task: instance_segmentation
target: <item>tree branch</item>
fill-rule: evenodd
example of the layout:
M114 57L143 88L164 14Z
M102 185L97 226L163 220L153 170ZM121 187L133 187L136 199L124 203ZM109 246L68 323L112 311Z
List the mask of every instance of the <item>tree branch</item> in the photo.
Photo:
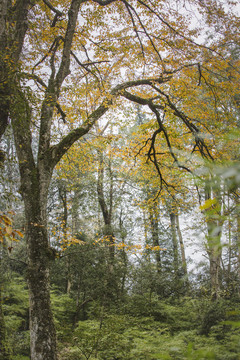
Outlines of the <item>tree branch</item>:
M43 1L45 4L46 5L59 17L63 15L63 13L57 9L47 0L43 0Z
M118 0L93 0L93 2L97 3L102 6L105 6L117 1Z
M125 89L137 86L146 85L152 85L153 83L157 83L161 84L167 82L171 77L162 78L162 76L158 78L141 79L133 81L126 82L118 85L114 88L112 90L109 95L107 95L100 105L99 105L97 109L92 112L82 126L72 131L67 135L56 145L52 146L46 156L50 156L51 152L53 167L59 162L62 157L73 144L76 141L86 134L92 127L96 122L99 119L105 114L112 104L114 98L115 98L123 93Z
M68 22L65 36L64 41L64 47L63 49L61 63L56 78L56 84L59 92L62 83L67 75L69 74L70 58L72 44L77 22L78 15L79 9L81 4L87 1L88 0L72 0L68 14Z

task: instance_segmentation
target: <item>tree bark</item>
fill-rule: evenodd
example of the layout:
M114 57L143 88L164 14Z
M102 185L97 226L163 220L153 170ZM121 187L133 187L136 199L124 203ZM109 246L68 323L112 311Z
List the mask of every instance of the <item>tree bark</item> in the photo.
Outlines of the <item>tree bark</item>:
M28 278L30 306L30 328L31 350L31 359L38 360L57 360L56 343L56 335L50 301L49 268L52 254L48 246L48 241L46 228L42 221L40 212L34 216L26 216L27 222L27 237L29 262L28 267Z
M173 253L173 260L175 279L179 278L178 277L179 264L178 251L178 246L176 228L176 217L175 213L171 210L169 216L170 216L171 228L172 235Z
M158 207L156 202L154 201L149 210L149 216L151 228L152 242L153 246L159 247L159 234L158 215ZM154 250L155 252L155 256L157 267L157 273L160 274L162 269L161 261L160 250Z
M60 181L58 185L59 195L60 198L62 202L63 207L63 211L61 221L61 225L63 232L63 237L64 247L67 246L68 240L67 230L68 220L67 196L67 190L65 184L65 183ZM69 294L71 289L72 284L71 277L71 270L70 272L71 267L71 263L70 256L66 256L68 257L65 257L66 271L67 269L66 293Z
M216 188L214 192L211 185L206 181L205 190L205 201L215 199L216 203L212 204L209 208L205 209L205 215L207 226L207 251L209 259L210 269L211 293L212 300L218 299L220 295L220 289L219 272L220 268L222 251L221 242L221 238L223 221L221 215L221 210L222 206L220 196L220 190L218 187L218 193L216 193Z
M44 166L41 166L42 174L39 173L39 169L35 167L29 168L30 174L22 173L22 193L25 205L26 229L26 234L28 254L28 275L30 315L31 358L35 360L57 360L56 343L56 335L50 301L50 293L49 274L50 262L54 260L54 256L49 245L47 230L47 220L46 216L47 196L51 175Z
M22 50L24 39L28 27L27 20L30 0L17 0L13 8L11 0L1 0L0 7L0 84L0 141L8 125L8 121L10 108L10 97L12 93L12 87L15 86L14 75Z
M28 259L28 274L30 321L31 358L35 360L56 360L56 336L50 302L49 269L52 258L52 253L49 244L47 230L47 200L48 190L52 174L52 168L50 164L51 159L46 156L39 159L36 165L32 152L31 141L31 131L30 127L31 117L31 112L23 93L16 87L13 105L12 103L11 114L15 143L17 151L21 181L20 191L24 201L25 209L26 229L25 234L27 243Z
M8 81L8 76L9 70L8 72L9 65L6 61L7 46L8 42L7 25L7 15L9 7L12 3L8 0L2 0L0 6L0 47L1 51L0 52L0 140L5 131L8 124L9 106L9 97L10 91Z
M236 194L235 198L236 214L236 224L237 232L236 230L237 248L237 253L238 261L237 265L238 281L238 293L240 298L240 203L239 198Z
M186 260L185 249L184 244L180 227L179 220L179 216L180 215L176 214L176 228L178 236L180 247L181 259L183 272L184 274L186 287L190 286L189 285L188 277L187 264Z
M105 198L103 186L104 176L104 164L103 153L99 151L99 160L98 179L97 186L98 200L102 213L104 221L104 236L108 237L109 243L110 266L110 271L114 270L112 269L114 261L115 252L114 245L114 236L112 228L112 217L113 195L113 182L111 170L111 165L109 165L110 175L110 179L109 202L109 207L107 204Z

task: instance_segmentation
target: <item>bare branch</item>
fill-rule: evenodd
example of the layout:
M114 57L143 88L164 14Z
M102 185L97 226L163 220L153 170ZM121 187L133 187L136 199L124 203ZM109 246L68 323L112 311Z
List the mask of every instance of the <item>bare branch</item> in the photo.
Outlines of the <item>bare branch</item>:
M201 80L202 76L201 66L199 62L198 65L199 79L198 86L202 85L201 84Z
M65 124L66 122L66 117L67 115L66 114L62 109L59 103L57 101L56 106L57 110L59 114L60 114L62 119Z
M35 68L43 62L50 54L56 46L56 42L57 43L59 47L59 41L61 40L65 41L64 40L62 36L59 36L55 38L52 44L46 54L33 66L32 73L33 73Z
M82 67L85 71L86 70L87 73L90 73L99 83L99 80L95 73L87 67L92 63L90 62L86 64L87 63L82 63L75 54L71 51L71 54L74 58L78 65ZM85 74L86 76L86 73Z
M64 40L64 47L63 49L61 62L56 78L56 84L59 92L61 85L65 78L69 73L70 59L71 49L74 35L76 27L79 9L81 4L87 1L88 0L72 0L69 11L68 12L68 20L66 32Z
M120 95L125 89L136 86L145 85L150 85L154 83L164 83L170 79L171 77L162 78L164 77L155 78L143 79L132 81L127 82L118 85L109 93L98 107L98 108L91 113L86 120L82 126L72 131L61 140L58 144L51 147L50 152L51 153L53 166L55 166L62 157L72 145L76 141L86 134L92 127L100 117L104 115L110 107L112 105L113 99ZM47 155L49 156L49 151Z
M39 84L46 89L47 87L46 83L37 75L36 74L32 74L24 72L22 72L21 75L28 79L32 79L33 80Z
M109 99L105 99L99 107L94 111L91 114L87 119L82 126L72 131L61 140L58 144L51 147L50 149L52 157L52 162L53 160L52 166L54 166L59 162L62 157L72 145L73 143L85 135L91 129L94 124L109 108L113 100Z
M148 33L145 26L143 24L139 16L136 11L126 0L121 0L125 3L123 4L127 4L128 7L132 9L132 10L135 14L143 30L143 31L149 40L154 50L158 56L162 64L164 70L166 70L164 62L162 58L153 41L151 37ZM139 38L138 32L137 34L138 38ZM134 26L134 23L133 24ZM137 33L137 30L136 31Z
M122 0L122 1L124 4L130 16L133 26L134 32L135 32L137 37L140 44L141 49L142 53L144 59L145 57L144 52L144 48L140 37L139 36L135 22L132 14L130 8L133 9L130 5L126 0Z
M63 15L63 13L57 9L47 0L43 0L43 1L45 4L46 5L59 17Z
M197 146L202 156L206 158L211 158L209 159L213 160L213 156L211 154L201 135L199 130L198 127L193 124L192 120L181 111L176 106L171 100L169 95L165 94L162 90L153 85L152 87L166 98L167 102L166 105L168 105L173 111L174 109L174 115L181 119L194 136L196 143L196 148Z
M153 14L164 24L174 33L184 39L188 42L200 48L206 49L217 54L218 55L222 57L222 55L216 51L216 50L205 45L199 44L195 42L195 41L181 33L177 30L165 20L154 10L147 4L143 1L141 0L137 0L139 3L145 7Z
M102 6L105 6L117 1L118 0L93 0L93 2L97 3Z

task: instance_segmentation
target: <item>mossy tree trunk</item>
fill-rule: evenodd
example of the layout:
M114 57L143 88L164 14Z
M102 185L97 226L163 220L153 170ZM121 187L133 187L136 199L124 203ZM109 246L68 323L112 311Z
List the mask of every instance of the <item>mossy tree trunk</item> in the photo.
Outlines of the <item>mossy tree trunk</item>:
M107 169L109 173L109 181L110 181L108 194L106 194L104 190L104 169L105 171L103 151L99 151L99 163L97 184L97 188L98 200L102 214L103 218L104 225L103 230L103 236L108 248L108 258L107 265L108 267L107 272L105 294L105 301L107 301L115 296L118 296L119 290L119 285L117 279L117 270L115 266L115 238L113 229L112 224L113 196L113 179L111 165L111 157L107 165Z
M49 186L54 168L73 143L86 134L97 120L106 112L111 104L111 100L107 99L95 110L91 113L84 124L68 134L55 145L51 145L51 127L56 103L60 93L61 86L65 78L69 74L70 54L72 41L77 20L78 12L82 0L73 0L70 6L68 25L66 33L61 64L57 73L52 69L41 108L38 153L35 158L33 154L32 141L32 116L31 109L20 84L16 83L12 91L10 111L20 173L21 183L20 190L25 204L26 234L28 253L28 279L30 303L30 327L31 349L31 358L35 360L57 360L56 337L50 301L49 269L52 258L52 252L49 246L47 227L47 199ZM113 96L118 94L118 87L112 91Z
M44 210L40 200L37 194L34 203L32 197L30 198L24 193L25 204L26 226L26 231L28 251L28 257L29 261L28 266L28 278L30 305L30 326L31 348L31 358L38 360L53 360L57 359L56 352L56 335L50 301L49 274L50 261L52 260L52 253L49 248L46 221L46 219L41 215ZM38 194L39 187L36 183L32 190Z
M97 186L98 200L102 214L104 222L104 230L103 228L104 235L109 242L109 269L110 273L113 272L114 261L115 251L114 247L115 243L114 242L115 238L113 233L112 224L112 220L113 198L113 181L111 165L111 160L109 160L108 166L110 182L108 198L108 204L104 192L104 161L103 152L99 150L99 162L98 175Z
M31 112L23 93L17 89L15 95L15 104L13 104L12 113L14 137L19 161L19 166L21 178L21 186L20 191L24 200L26 225L26 236L28 256L28 274L30 319L31 358L35 360L56 360L56 336L50 302L49 275L49 269L51 258L51 252L49 246L47 230L47 219L46 214L48 187L50 183L52 172L51 158L43 156L35 163L31 146L31 132L30 128L31 116Z
M15 144L17 151L21 182L20 191L24 200L26 225L26 235L28 254L28 277L30 308L30 328L31 350L31 360L57 360L56 335L50 301L49 269L52 258L52 253L49 245L47 229L47 202L48 190L54 167L69 148L75 141L89 131L97 116L88 122L87 126L78 129L75 133L71 133L55 146L51 146L51 126L53 119L54 109L64 80L69 73L70 56L71 46L81 0L73 0L70 7L61 64L57 73L53 65L45 93L41 108L39 138L37 159L33 154L32 141L32 114L28 100L21 88L21 84L16 82L14 88L12 88L10 112L12 122ZM97 115L101 116L101 110ZM54 54L52 60L54 62Z
M12 92L12 87L15 86L15 82L14 78L18 66L18 62L21 54L25 36L27 29L27 20L30 1L28 0L18 0L14 2L10 0L1 0L0 7L0 141L8 125L10 110L10 99ZM31 6L35 6L32 3Z

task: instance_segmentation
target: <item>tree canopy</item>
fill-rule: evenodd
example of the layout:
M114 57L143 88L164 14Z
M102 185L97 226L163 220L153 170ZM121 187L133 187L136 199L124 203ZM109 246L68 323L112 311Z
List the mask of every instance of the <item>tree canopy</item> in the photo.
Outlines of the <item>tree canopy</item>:
M151 232L152 244L147 246L160 250L159 206L164 204L171 226L175 285L179 278L179 262L186 273L186 263L183 250L179 261L177 238L183 247L178 215L190 205L189 188L196 189L205 226L213 298L219 297L219 274L222 251L219 245L225 219L229 214L223 201L226 193L231 204L239 211L238 190L239 182L235 173L239 159L239 19L237 2L228 0L186 1L132 0L89 0L55 1L2 0L0 18L0 138L3 144L10 123L18 160L20 185L19 192L24 202L26 223L25 229L28 257L27 261L30 304L30 321L31 355L34 360L57 360L57 354L55 326L51 308L49 285L49 273L52 261L57 256L49 239L49 219L48 200L57 164L60 177L56 182L64 213L61 220L63 238L67 240L68 224L67 189L60 174L68 164L66 158L72 154L81 157L77 169L71 168L77 176L92 172L92 179L96 180L96 194L104 223L102 234L110 243L110 250L106 260L109 277L105 281L117 293L117 276L114 272L114 250L116 233L121 234L123 247L125 238L123 226L121 200L114 198L117 166L122 167L120 182L125 184L130 173L135 186L143 188L144 197L141 201L141 209L144 215L145 233ZM1 217L2 238L23 233L7 228L10 221L4 213ZM137 121L128 130L128 142L121 134L137 108ZM215 174L225 170L226 164L233 169L225 182ZM119 216L119 229L115 230L113 217L115 203ZM162 258L159 254L155 257L160 275ZM1 165L4 160L4 144L0 154ZM119 199L124 196L123 187L118 189ZM126 273L120 275L124 287ZM123 250L122 261L126 265L126 257ZM235 176L230 187L228 180ZM96 166L88 165L95 160ZM77 210L77 195L74 199ZM104 177L107 173L107 187ZM78 215L73 212L76 221ZM147 213L149 229L146 222ZM71 282L69 277L68 290Z

